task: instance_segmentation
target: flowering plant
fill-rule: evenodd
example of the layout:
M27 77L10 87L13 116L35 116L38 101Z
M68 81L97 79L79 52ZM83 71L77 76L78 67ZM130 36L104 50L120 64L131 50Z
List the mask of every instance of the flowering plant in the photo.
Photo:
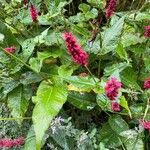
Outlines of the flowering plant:
M150 87L150 61L149 57L150 37L149 10L150 2L138 0L132 2L127 0L123 2L118 0L87 0L86 2L80 1L58 0L2 0L0 3L0 54L0 101L1 105L8 109L5 114L4 108L0 110L0 124L0 148L17 148L27 150L36 150L52 148L69 150L76 149L104 150L111 149L143 150L149 147L150 115L149 105ZM24 130L13 135L9 125L6 130L9 132L4 132L7 120L7 124L14 120ZM17 125L11 127L18 129ZM68 118L69 121L65 122Z

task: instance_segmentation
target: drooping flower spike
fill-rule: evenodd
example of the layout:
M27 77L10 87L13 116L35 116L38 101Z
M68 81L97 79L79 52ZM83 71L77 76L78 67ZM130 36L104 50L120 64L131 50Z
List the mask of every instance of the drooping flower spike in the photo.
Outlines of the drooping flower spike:
M119 89L120 89L122 85L121 82L118 81L117 78L113 77L108 81L106 82L105 91L105 92L107 96L110 100L116 100L117 97L119 93Z
M150 24L149 26L145 26L145 30L144 35L146 38L150 38Z
M14 52L15 54L16 48L15 46L10 46L12 47L8 47L4 48L5 51L13 54Z
M25 140L23 137L20 137L16 139L7 139L9 138L0 139L0 148L7 148L18 147L24 144Z
M140 120L139 119L139 123L146 129L150 131L150 121Z
M113 15L117 4L117 0L110 0L106 11L106 18L108 19Z
M66 46L69 53L72 57L73 62L79 64L83 66L86 66L88 64L88 60L89 56L81 47L77 42L77 41L74 35L70 32L65 32L64 34L63 32L63 37L66 43Z
M33 22L37 22L38 20L37 21L38 15L38 13L36 8L31 2L30 7L30 15L32 19Z
M150 89L150 78L149 78L145 80L144 83L144 89Z
M112 111L120 111L121 110L120 107L119 103L112 101L111 106Z

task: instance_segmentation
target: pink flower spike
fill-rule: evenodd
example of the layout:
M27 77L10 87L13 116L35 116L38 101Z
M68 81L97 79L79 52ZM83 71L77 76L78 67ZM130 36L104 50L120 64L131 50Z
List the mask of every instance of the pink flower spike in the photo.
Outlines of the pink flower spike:
M5 48L5 51L13 54L14 52L15 54L16 48L15 46L13 46Z
M18 138L13 140L13 146L17 146L16 147L23 145L25 141L24 137L20 137Z
M120 89L122 85L121 82L117 81L118 80L114 77L112 78L108 81L106 82L105 91L105 92L107 96L110 100L116 100L117 97L119 93L119 89Z
M150 89L150 78L149 78L145 80L144 83L144 89Z
M149 26L145 26L145 30L144 35L146 38L150 38L150 24Z
M122 110L120 109L120 105L116 102L112 102L111 105L112 110L117 112L118 111Z
M38 20L37 21L38 14L36 9L34 5L31 3L30 6L30 15L32 19L33 22L37 22Z
M117 0L110 0L106 11L106 18L109 19L113 14L115 10L117 4Z
M18 147L24 144L25 141L23 137L19 137L19 138L13 140L11 139L3 138L5 139L0 139L0 148L7 148Z
M69 53L72 57L73 62L81 65L84 66L88 64L88 60L89 56L81 47L77 42L77 41L74 35L70 32L65 32L64 34L63 32L63 37L66 43L66 47L67 47Z
M139 121L139 122L144 128L149 130L150 132L150 121L140 120Z

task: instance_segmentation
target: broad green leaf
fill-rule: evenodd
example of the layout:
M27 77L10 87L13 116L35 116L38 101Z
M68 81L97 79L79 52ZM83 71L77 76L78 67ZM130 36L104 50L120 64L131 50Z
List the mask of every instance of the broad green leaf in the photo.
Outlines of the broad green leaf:
M121 141L119 140L119 136L114 132L109 124L110 123L105 123L104 125L103 123L102 129L100 131L99 136L100 142L104 143L107 149L108 148L115 148L121 145Z
M85 27L77 25L71 24L72 30L78 33L79 34L80 34L88 38L90 37L90 33Z
M0 42L4 42L3 41L5 37L4 35L0 33Z
M39 62L41 61L37 58L32 57L29 61L29 63L32 69L33 69L37 72L41 72L40 71L42 67L42 62Z
M101 9L105 9L104 8L106 4L106 1L104 0L87 0L87 2L95 7L97 7Z
M111 103L109 99L103 94L98 94L96 98L97 102L97 103L101 108L102 110L109 111L107 110L111 111Z
M119 104L127 110L129 114L130 118L132 118L132 115L128 105L128 103L124 96L121 96L120 99L120 103Z
M110 117L108 123L109 121L109 124L114 132L119 135L120 133L129 129L128 124L123 120L121 116L117 115L112 116Z
M85 91L88 91L94 89L95 86L96 88L96 84L94 80L92 80L94 79L88 76L86 77L72 76L71 77L70 77L65 78L64 76L64 80L76 87ZM96 78L95 79L98 83L99 80Z
M128 56L126 50L124 48L122 43L119 43L116 49L117 54L119 55L121 59L123 59L127 60L128 58Z
M39 75L35 73L31 72L27 72L23 74L22 74L20 78L20 82L25 85L33 83L40 82L42 79L43 78Z
M49 28L45 30L40 34L40 35L35 37L34 40L35 43L41 44L45 42L46 37L48 33Z
M33 126L31 126L28 132L27 137L25 142L24 149L22 150L32 150L30 149L35 150L36 150L36 141L35 134Z
M135 18L135 20L139 21L148 20L149 20L150 16L150 13L146 12L148 13L143 12L142 13L138 13Z
M15 118L16 116L16 118L23 117L25 113L27 110L29 102L29 100L31 97L31 90L29 86L25 87L21 86L19 86L16 88L8 94L8 98L7 103L8 101L8 107L10 108L12 116Z
M63 65L59 67L58 72L58 73L60 77L66 77L71 76L73 72L73 68L72 68L69 66Z
M148 72L149 71L150 73L150 61L149 57L144 56L144 60L145 66Z
M144 145L143 139L139 138L136 140L136 137L132 139L128 139L127 142L125 142L126 149L129 150L145 150Z
M79 9L84 13L88 12L90 10L90 6L84 3L82 3L79 5Z
M116 48L118 41L118 39L121 37L119 37L121 34L123 28L124 22L125 17L123 17L119 19L114 25L109 28L105 30L103 37L102 48L103 46L103 51L100 53L105 54L109 52L112 51Z
M110 76L111 75L116 71L119 73L123 71L125 68L129 66L129 64L125 62L120 63L114 64L113 64L107 67L105 67L104 72L105 77L106 76Z
M145 38L144 37L140 37L140 34L124 33L126 34L123 34L121 38L121 42L123 46L123 47L127 47L132 45L136 45L137 43L141 43L145 42Z
M0 22L0 33L2 34L1 37L2 35L6 38L3 38L3 42L4 41L3 43L5 44L5 47L10 46L14 46L18 47L19 45L19 44L16 39L15 37L7 26L1 21Z
M87 12L85 15L85 17L87 20L96 18L98 15L98 10L94 8L92 10Z
M121 80L125 86L126 85L127 87L131 87L137 90L141 90L141 89L137 82L137 77L136 73L133 69L132 67L129 67L127 68L121 72L121 76L120 74Z
M95 96L91 94L87 93L72 92L70 92L68 96L67 101L76 107L82 110L85 110L89 111L94 108L96 104L94 103L95 99Z
M33 121L34 128L36 137L36 150L40 150L43 137L45 132L48 128L52 120L58 113L62 107L65 102L67 98L67 92L66 87L62 85L57 83L53 85L48 85L50 84L44 81L40 84L36 96L33 97L33 101L35 104L32 117Z

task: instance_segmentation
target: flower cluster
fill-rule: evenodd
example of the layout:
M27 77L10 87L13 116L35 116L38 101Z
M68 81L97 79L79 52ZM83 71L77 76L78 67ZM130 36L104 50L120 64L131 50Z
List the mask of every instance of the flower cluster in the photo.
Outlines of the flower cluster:
M144 89L150 89L150 78L149 78L145 80L144 83Z
M84 66L88 64L88 60L89 56L88 55L81 47L77 42L76 38L74 36L71 32L65 32L64 34L63 32L63 37L66 43L66 47L67 47L69 53L71 54L73 61L74 62L76 63Z
M145 26L145 30L144 35L146 38L150 38L150 24L149 26Z
M113 14L115 10L117 4L117 0L110 0L106 11L106 18L109 19Z
M118 95L119 91L119 89L120 89L122 85L121 82L117 81L118 80L114 77L113 77L108 81L106 82L105 91L106 94L108 98L112 101L111 106L112 110L116 111L120 111L120 105L115 101Z
M105 90L107 97L111 100L116 100L117 95L118 97L119 89L120 89L122 85L121 82L117 81L118 80L114 77L113 77L108 81L106 83Z
M120 111L120 106L117 102L113 102L112 100L111 107L113 111Z
M30 15L32 19L33 22L37 22L38 20L37 21L38 14L36 9L34 5L31 3L30 6Z
M11 53L15 53L16 49L16 47L12 46L10 47L8 47L4 49L5 51Z
M139 121L140 123L144 128L149 130L150 132L150 121L141 120Z
M18 137L20 138L14 139L15 140L4 138L6 139L0 139L0 148L7 148L18 147L24 144L24 140L25 141L23 137Z

